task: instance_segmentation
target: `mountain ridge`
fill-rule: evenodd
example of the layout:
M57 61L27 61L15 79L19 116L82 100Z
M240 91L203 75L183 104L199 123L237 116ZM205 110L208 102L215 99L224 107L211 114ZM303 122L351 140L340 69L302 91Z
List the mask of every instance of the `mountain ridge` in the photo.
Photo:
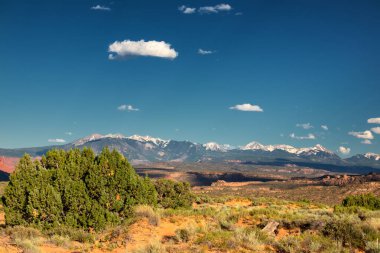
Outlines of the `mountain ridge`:
M51 149L57 148L61 148L66 150L74 148L83 148L85 147L92 148L97 154L105 147L118 150L133 163L170 162L221 162L223 163L232 161L244 163L283 164L311 164L317 166L324 165L332 167L337 166L341 166L356 167L365 166L369 168L380 169L380 155L371 153L355 155L349 158L343 159L333 152L319 144L312 147L307 147L297 148L286 144L268 145L264 145L258 142L251 142L244 146L238 147L233 147L227 144L219 144L215 142L210 142L203 144L188 141L166 140L154 137L148 136L133 135L128 137L120 134L93 134L62 145L16 149L0 149L0 156L17 157L21 157L24 153L28 153L32 156L36 157L41 156Z

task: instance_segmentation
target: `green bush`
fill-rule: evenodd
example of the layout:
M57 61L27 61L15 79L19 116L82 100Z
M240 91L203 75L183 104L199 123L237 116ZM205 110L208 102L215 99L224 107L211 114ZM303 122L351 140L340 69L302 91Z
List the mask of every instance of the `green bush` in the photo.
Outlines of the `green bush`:
M380 198L375 196L371 193L368 194L352 195L345 198L342 202L342 206L347 207L362 207L371 210L380 210Z
M164 208L171 208L175 209L180 207L187 208L191 207L192 204L195 199L193 193L192 195L190 184L186 182L176 182L171 180L163 179L159 179L155 181L155 188L157 192L157 196L158 204Z
M42 159L33 161L29 155L25 155L20 161L15 171L11 174L9 183L5 190L3 199L7 225L31 225L47 229L65 225L70 227L100 230L109 225L119 224L124 220L132 215L134 206L140 204L157 205L157 195L154 184L147 178L139 177L126 158L116 151L109 151L106 147L97 157L91 149L76 149L68 151L60 150L49 151Z

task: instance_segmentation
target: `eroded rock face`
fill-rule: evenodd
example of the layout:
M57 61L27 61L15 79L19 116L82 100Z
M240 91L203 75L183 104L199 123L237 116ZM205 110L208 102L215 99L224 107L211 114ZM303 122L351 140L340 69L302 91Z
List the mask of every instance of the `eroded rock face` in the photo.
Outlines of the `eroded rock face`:
M3 171L7 173L10 173L14 171L17 164L20 158L16 157L9 157L1 156L0 159L0 171Z
M216 187L226 186L227 184L228 183L224 180L217 180L217 181L212 183L211 186Z

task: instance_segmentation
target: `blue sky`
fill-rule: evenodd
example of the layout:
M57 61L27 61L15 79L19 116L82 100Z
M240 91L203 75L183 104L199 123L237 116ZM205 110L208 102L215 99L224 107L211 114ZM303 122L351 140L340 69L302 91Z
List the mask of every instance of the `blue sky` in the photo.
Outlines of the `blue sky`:
M350 148L350 154L369 152L380 153L380 135L376 133L380 124L368 123L368 118L380 118L380 2L376 0L368 1L273 1L99 1L34 1L0 0L0 116L0 147L7 148L50 145L49 139L63 139L68 142L93 133L113 133L149 135L166 139L190 140L202 143L209 141L242 145L254 140L267 144L285 143L299 147L321 144L334 151L341 147ZM328 130L321 129L321 125L326 125Z

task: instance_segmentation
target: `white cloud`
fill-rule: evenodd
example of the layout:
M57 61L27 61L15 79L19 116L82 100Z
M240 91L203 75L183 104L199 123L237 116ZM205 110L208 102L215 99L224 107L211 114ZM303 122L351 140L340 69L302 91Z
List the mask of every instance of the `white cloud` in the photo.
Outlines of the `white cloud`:
M310 129L314 127L309 123L304 123L300 124L300 123L295 125L298 127L300 127L304 129Z
M371 128L371 130L373 133L380 134L380 127L373 127L375 128Z
M367 144L368 145L372 144L371 140L366 139L360 142L363 144Z
M203 13L217 13L221 11L229 11L233 8L228 4L226 4L222 3L214 6L208 6L200 7L198 10L198 12Z
M112 9L110 8L105 6L97 5L96 6L92 6L91 9L94 10L109 11Z
M134 108L132 105L128 105L124 104L117 107L117 109L121 111L139 111L139 110L138 108Z
M178 8L182 13L187 14L192 14L196 12L196 8L186 7L188 6L183 5Z
M372 118L368 119L367 123L368 122L369 123L376 124L380 124L380 117L378 118Z
M121 57L130 56L145 56L165 58L172 59L177 58L178 54L171 46L171 45L163 41L156 41L154 40L150 41L146 41L142 40L138 41L125 40L123 41L116 41L109 45L108 53L110 51L109 58L111 60Z
M68 135L70 136L74 133L70 132L65 132L65 135Z
M351 150L350 148L342 146L339 147L339 152L345 155L349 154Z
M232 10L232 7L228 4L227 4L221 3L223 4L219 4L212 6L207 6L199 7L198 9L191 7L190 7L183 5L178 8L179 11L185 14L192 14L196 12L203 14L206 13L208 14L221 12L224 11L228 11ZM235 15L241 15L240 11L239 13Z
M326 131L328 130L328 126L326 125L321 125L321 128Z
M64 143L67 142L63 139L48 139L48 142L55 143Z
M208 50L198 49L198 54L205 55L212 54L215 52Z
M357 138L364 139L374 139L372 132L368 130L367 130L363 132L356 132L352 131L348 133L348 134L353 136Z
M229 108L229 109L234 110L244 111L257 112L263 112L263 110L260 106L256 105L252 105L252 104L247 103L245 104L240 104L230 107Z
M291 133L290 136L291 138L301 140L312 140L316 139L315 135L310 133L306 136L297 136L293 133Z

